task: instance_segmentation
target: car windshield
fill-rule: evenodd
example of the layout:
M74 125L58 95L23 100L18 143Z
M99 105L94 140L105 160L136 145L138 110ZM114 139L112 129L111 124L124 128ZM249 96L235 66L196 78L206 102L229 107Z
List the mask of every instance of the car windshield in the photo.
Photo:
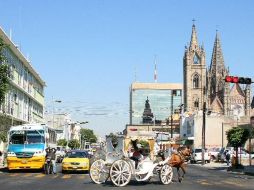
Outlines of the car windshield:
M195 149L195 153L199 153L202 152L202 149Z
M70 151L72 152L67 152L66 157L69 158L87 158L88 157L88 153L87 152L83 152L79 151L81 152L77 151L78 152L74 151Z

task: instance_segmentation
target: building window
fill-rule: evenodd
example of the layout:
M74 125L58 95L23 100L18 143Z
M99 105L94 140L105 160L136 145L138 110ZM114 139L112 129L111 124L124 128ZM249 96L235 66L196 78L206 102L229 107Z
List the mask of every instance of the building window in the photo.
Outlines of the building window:
M197 99L194 103L194 107L197 108L199 108L199 101Z
M195 74L193 78L193 88L199 88L199 75L197 74Z
M194 64L199 64L199 56L198 58L197 54L195 54L193 60Z

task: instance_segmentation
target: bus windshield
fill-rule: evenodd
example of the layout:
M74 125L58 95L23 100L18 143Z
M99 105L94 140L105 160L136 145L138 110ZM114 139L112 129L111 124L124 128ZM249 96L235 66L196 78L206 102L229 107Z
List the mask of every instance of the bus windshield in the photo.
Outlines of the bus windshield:
M27 131L22 130L18 131L11 131L10 134L10 141L9 139L10 144L32 144L45 143L44 132L43 130L31 130Z

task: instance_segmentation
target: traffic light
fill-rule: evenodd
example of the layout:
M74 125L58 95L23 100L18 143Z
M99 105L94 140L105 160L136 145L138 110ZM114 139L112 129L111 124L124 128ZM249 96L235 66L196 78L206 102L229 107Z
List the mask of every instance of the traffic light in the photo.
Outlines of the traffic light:
M251 84L252 82L251 78L240 77L234 76L226 76L225 78L225 82L233 83L246 84Z

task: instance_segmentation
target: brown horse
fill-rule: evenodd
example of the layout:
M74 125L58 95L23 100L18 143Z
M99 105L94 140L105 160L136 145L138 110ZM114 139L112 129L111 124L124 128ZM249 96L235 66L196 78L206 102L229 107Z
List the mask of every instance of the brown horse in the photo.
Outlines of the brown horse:
M178 179L180 183L184 177L185 172L186 174L185 165L186 164L184 164L187 157L190 157L192 151L191 150L189 147L180 147L178 148L176 153L172 153L171 158L169 161L169 163L172 167L176 167L177 169L178 175ZM179 169L181 168L183 172L183 174L181 177L180 175L180 171Z

